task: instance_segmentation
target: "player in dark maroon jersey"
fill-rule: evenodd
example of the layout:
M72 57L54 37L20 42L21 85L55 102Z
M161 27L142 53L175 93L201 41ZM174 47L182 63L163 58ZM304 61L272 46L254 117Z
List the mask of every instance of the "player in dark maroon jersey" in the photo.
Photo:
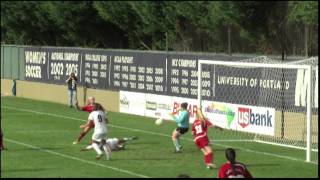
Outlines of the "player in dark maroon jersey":
M227 162L220 167L218 174L218 178L252 178L252 176L244 164L241 163L236 161L236 155L235 150L231 148L227 148L225 151L226 159L227 157Z
M203 152L204 156L204 161L206 165L207 168L210 169L215 168L216 166L213 162L212 164L213 158L213 154L212 149L210 145L208 136L207 135L207 128L209 127L213 127L221 129L220 127L215 126L208 120L204 117L200 109L198 109L196 115L197 115L197 119L193 122L192 127L192 133L194 137L194 141L196 146Z

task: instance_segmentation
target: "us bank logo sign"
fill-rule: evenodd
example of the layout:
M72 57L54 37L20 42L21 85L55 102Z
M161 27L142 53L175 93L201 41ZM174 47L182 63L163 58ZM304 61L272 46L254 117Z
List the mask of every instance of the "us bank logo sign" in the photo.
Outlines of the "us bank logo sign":
M237 125L236 130L241 131L249 132L259 134L269 135L274 136L274 132L275 126L274 128L275 122L275 110L272 108L266 108L250 106L240 106L239 108L238 106L237 117Z

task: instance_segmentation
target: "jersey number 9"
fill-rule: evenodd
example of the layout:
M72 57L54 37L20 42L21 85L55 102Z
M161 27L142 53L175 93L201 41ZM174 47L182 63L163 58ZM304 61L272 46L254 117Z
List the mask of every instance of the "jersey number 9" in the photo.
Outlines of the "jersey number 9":
M103 120L102 121L102 116L100 115L98 115L98 122L100 122L100 124Z

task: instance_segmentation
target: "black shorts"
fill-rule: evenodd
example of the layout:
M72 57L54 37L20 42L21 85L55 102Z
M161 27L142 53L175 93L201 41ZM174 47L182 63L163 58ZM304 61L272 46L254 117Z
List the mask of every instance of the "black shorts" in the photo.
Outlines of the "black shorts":
M176 132L177 130L181 135L187 132L189 128L185 128L180 127L176 128Z

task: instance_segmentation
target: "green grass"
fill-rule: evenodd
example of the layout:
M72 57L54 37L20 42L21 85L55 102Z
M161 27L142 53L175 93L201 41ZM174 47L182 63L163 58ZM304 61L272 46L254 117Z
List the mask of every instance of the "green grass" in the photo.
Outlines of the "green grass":
M71 109L64 105L12 97L3 97L1 103L1 126L4 133L5 143L8 150L1 152L1 177L137 177L141 175L149 177L175 177L182 172L193 177L217 177L217 170L208 170L204 167L202 154L194 145L190 132L185 135L182 141L184 148L182 154L174 154L170 135L175 126L173 122L166 122L160 126L155 126L152 118L109 112L108 115L111 122L108 137L117 137L138 136L139 140L128 143L125 150L112 153L112 161L103 160L95 161L95 151L85 152L79 152L80 148L86 146L89 142L92 132L85 137L80 145L72 145L72 141L77 137L80 131L79 127L89 114ZM238 160L246 164L254 177L318 177L318 164L304 162L306 151L252 142L227 142L219 141L213 143L215 161L219 165L225 162L224 151L225 147L234 147L237 151ZM224 132L209 130L211 139L223 136ZM20 111L24 109L34 111L55 114L59 116ZM72 119L63 117L71 117Z

